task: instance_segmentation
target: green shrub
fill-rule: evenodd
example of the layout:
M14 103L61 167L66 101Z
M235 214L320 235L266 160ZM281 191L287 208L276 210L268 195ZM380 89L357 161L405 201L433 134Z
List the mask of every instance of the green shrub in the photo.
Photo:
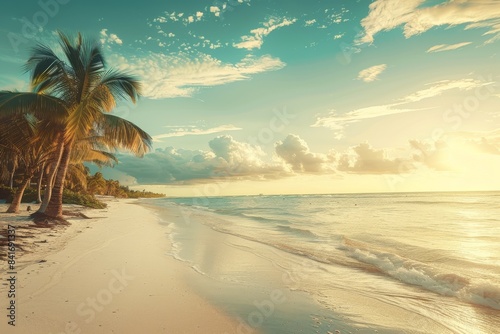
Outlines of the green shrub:
M85 206L90 208L99 209L103 209L107 207L107 204L97 199L92 195L83 194L74 192L66 189L64 189L63 196L63 203L68 204L75 204Z
M29 203L33 202L37 200L37 190L33 188L26 188L23 194L23 196L21 202L25 203ZM0 199L5 199L7 204L8 203L12 203L13 198L14 194L17 189L15 187L12 191L11 189L6 187L2 187L1 189L0 187ZM5 198L1 196L6 195Z

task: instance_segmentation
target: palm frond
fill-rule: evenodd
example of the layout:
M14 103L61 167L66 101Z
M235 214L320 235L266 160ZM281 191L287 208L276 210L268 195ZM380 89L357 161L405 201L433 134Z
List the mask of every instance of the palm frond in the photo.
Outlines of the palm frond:
M110 94L121 99L129 99L135 103L138 99L141 93L141 86L139 81L133 76L122 73L115 71L109 71L102 77L101 81L100 86L104 86L108 88Z
M151 149L152 139L150 135L136 125L131 122L117 116L110 114L101 114L102 120L96 124L97 128L96 130L104 139L109 145L118 148L122 148L130 151L138 156L142 156Z
M72 152L71 160L74 162L80 162L85 161L92 162L96 164L101 167L106 166L112 167L118 161L114 154L106 151L101 147L104 145L99 145L100 141L93 138L86 138L81 140L75 141Z
M48 119L58 123L63 123L68 115L68 112L63 101L56 97L43 94L39 94L30 92L20 92L0 91L0 119L5 119L17 114L26 114L31 113L39 119Z

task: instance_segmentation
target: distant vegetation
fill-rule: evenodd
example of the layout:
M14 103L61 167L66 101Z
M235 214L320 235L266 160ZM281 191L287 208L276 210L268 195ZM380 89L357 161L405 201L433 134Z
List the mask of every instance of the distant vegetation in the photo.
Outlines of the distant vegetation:
M106 204L95 197L97 195L113 196L119 198L153 198L164 197L165 195L151 192L132 190L127 186L120 185L119 181L113 180L108 180L103 177L102 173L98 172L91 176L87 167L82 166L81 171L82 175L75 176L70 174L66 182L63 194L63 203L68 204L76 204L98 209L106 207ZM21 201L27 203L39 202L42 194L37 190L39 189L33 185L25 190ZM0 186L0 200L5 200L7 204L12 202L16 189L15 187L11 188L5 184ZM13 178L13 180L15 186L20 175Z

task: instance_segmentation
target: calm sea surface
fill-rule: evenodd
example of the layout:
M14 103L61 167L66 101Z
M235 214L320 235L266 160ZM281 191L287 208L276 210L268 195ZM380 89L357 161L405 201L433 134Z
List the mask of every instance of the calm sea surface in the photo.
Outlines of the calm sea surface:
M308 324L287 329L270 320L275 315L285 323L287 310L278 315L282 300L268 296L270 303L241 298L238 303L248 305L234 312L245 324L238 330L243 333L259 330L265 333L327 333L337 327L351 332L376 330L389 333L500 333L500 192L466 192L453 193L344 194L340 195L266 196L159 199L145 202L151 205L176 210L183 219L169 225L172 230L173 256L190 263L200 274L207 275L217 282L252 291L260 291L258 287L267 275L274 290L293 291L311 298L323 312L295 306L295 313L308 313ZM240 264L248 259L244 254L249 254L271 264L272 269L263 269L264 265ZM231 297L215 293L209 297L226 305ZM232 259L231 254L240 254L241 262ZM347 323L349 327L335 326L335 321Z

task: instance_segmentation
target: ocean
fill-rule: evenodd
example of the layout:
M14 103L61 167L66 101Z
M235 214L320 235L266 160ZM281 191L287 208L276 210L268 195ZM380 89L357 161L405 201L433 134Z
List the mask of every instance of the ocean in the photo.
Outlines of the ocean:
M167 198L142 201L146 205L156 208L159 217L168 228L173 247L170 255L189 264L197 274L187 279L194 288L213 303L239 320L240 324L234 333L500 333L500 192L447 192L441 193L342 194L335 195L255 196L192 198ZM177 219L168 218L166 214L175 215Z

